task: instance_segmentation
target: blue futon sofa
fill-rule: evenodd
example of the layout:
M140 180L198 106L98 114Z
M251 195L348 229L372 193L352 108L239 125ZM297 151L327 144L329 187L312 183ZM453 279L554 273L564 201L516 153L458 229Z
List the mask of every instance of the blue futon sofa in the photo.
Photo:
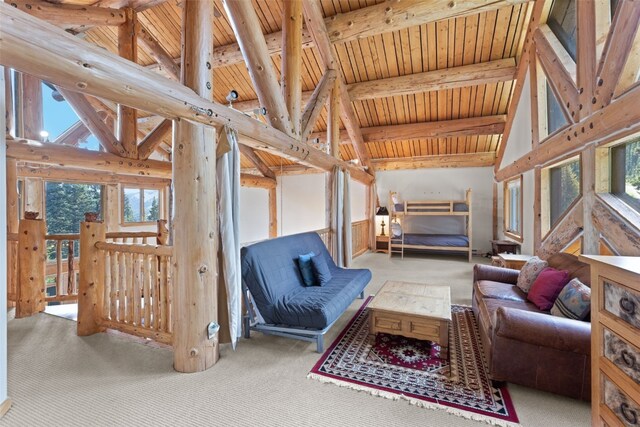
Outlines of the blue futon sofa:
M357 296L364 297L364 289L371 279L371 272L366 269L344 269L336 266L319 235L314 232L310 232L267 240L242 248L241 252L242 264L242 278L246 305L249 313L245 317L245 337L248 337L251 329L265 333L316 342L318 352L323 352L323 335L344 312ZM322 286L305 286L297 262L298 256L311 252L323 255L332 276L330 281Z

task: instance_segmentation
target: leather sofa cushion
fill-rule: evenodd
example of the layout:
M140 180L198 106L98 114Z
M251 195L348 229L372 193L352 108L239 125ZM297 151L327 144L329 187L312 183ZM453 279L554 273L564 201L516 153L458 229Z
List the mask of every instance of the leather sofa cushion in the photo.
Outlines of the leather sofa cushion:
M590 266L587 264L582 262L574 255L567 253L557 253L547 259L549 266L559 270L564 270L568 271L570 279L576 278L585 285L590 287L591 280L590 271Z
M480 319L480 323L484 329L488 337L492 337L496 316L496 311L501 307L509 307L529 311L544 313L535 307L535 305L527 301L516 301L487 298L481 298L478 303L478 307Z
M526 295L517 287L511 284L487 280L481 280L474 283L475 292L479 297L484 298L525 302L526 300Z

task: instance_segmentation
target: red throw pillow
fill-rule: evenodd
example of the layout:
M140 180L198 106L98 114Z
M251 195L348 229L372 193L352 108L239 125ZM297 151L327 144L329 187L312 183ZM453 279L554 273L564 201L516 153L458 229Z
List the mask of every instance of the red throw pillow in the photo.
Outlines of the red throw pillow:
M549 311L552 307L555 301L564 287L570 281L568 271L562 270L558 270L548 267L542 270L535 280L526 298L541 310L545 311Z

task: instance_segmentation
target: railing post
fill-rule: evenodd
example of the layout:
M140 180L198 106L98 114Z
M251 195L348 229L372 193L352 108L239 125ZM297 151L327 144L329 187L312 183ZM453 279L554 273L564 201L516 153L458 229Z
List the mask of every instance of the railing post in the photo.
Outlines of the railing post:
M160 245L167 245L168 241L169 234L169 230L167 226L167 220L157 220L157 244Z
M37 219L39 212L25 212L25 219L20 220L18 236L18 276L19 280L17 291L16 318L28 317L38 312L44 311L46 305L45 300L45 270L46 266L45 223L43 219Z
M105 262L106 254L95 247L97 242L106 240L106 228L103 222L96 219L94 215L85 214L85 221L80 224L80 274L78 294L78 311L77 332L78 336L86 336L102 331L102 313L104 294Z

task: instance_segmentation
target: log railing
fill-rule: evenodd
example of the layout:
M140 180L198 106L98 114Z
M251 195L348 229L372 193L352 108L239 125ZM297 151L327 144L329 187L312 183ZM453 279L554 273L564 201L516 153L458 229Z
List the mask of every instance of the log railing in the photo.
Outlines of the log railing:
M360 221L352 222L352 257L355 258L364 253L368 250L369 246L369 220L365 219Z
M319 230L315 230L315 232L319 235L321 239L324 243L327 248L328 248L329 252L331 252L330 244L331 230L330 228L326 228Z
M133 231L131 232L110 232L106 233L107 241L114 243L125 243L142 244L146 244L155 243L157 238L157 232Z
M46 303L67 301L68 302L77 301L78 287L79 244L80 234L51 234L45 236L47 251L47 260L45 274ZM55 289L54 293L50 295L49 289Z
M97 242L95 246L104 258L104 278L103 301L101 326L169 344L172 340L171 305L171 288L172 284L171 269L173 248L169 246L160 246L145 244L133 244L102 242Z

